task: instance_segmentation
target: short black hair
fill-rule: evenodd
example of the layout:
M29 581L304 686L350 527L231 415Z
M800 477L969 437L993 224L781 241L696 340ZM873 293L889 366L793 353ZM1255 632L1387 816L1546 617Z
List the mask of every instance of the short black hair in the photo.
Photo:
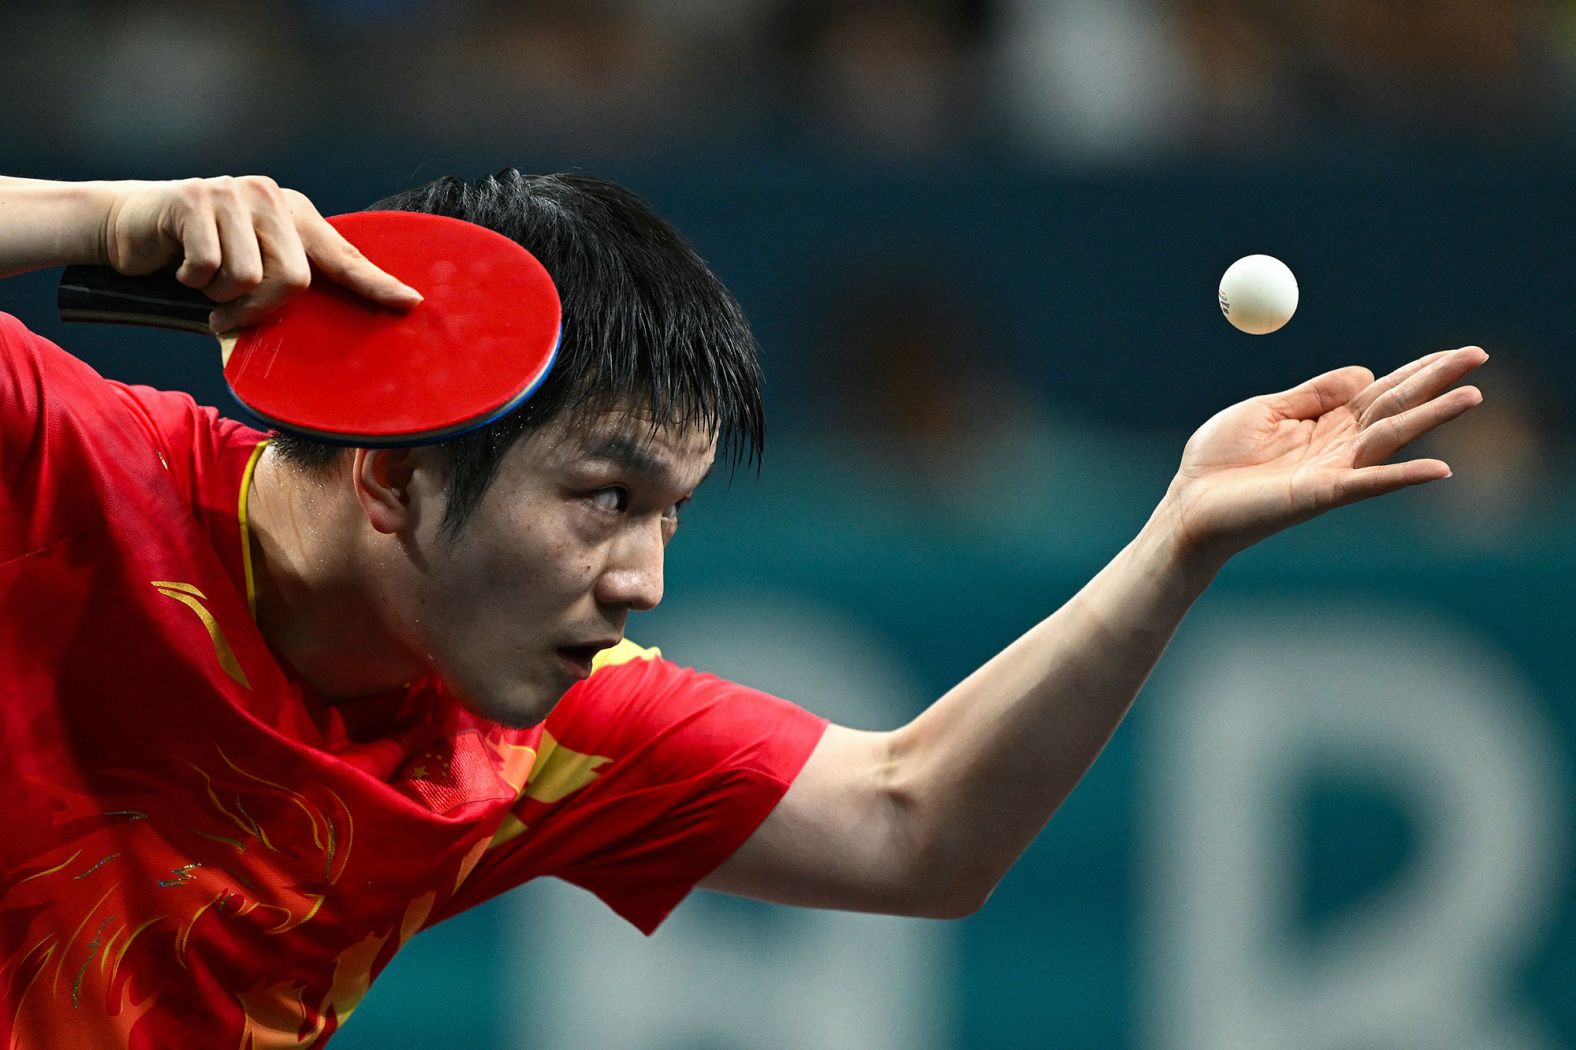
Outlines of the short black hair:
M700 426L719 436L718 461L756 463L763 451L765 426L758 347L738 303L683 237L636 195L612 182L581 174L524 175L512 168L473 182L449 176L376 202L367 209L421 212L462 219L504 234L532 252L554 279L562 304L562 337L554 367L540 388L519 408L483 428L440 442L452 472L442 531L457 536L492 482L504 454L520 436L574 410L590 415L613 408L648 414L652 428ZM326 472L346 450L340 446L280 433L273 442L282 459L314 472Z

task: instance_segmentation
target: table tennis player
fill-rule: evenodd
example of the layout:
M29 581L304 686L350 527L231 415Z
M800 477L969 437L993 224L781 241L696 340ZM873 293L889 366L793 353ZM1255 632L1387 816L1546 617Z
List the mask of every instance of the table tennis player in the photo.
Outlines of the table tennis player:
M764 424L756 347L736 302L678 234L628 191L584 175L525 177L512 170L471 183L447 177L374 206L457 217L512 237L545 264L562 297L563 337L554 371L524 406L475 433L417 448L350 448L261 433L177 394L108 380L9 316L0 315L0 724L9 801L0 810L0 1041L7 1047L323 1046L397 950L421 929L530 879L552 875L586 888L648 933L697 886L800 906L953 918L977 910L1103 749L1187 610L1231 556L1268 535L1336 507L1449 476L1441 461L1396 459L1408 444L1482 400L1463 379L1488 356L1475 346L1425 356L1380 379L1353 365L1223 410L1191 437L1174 480L1137 536L1073 598L905 725L878 732L834 726L794 704L689 668L624 636L629 616L662 600L664 551L693 492L713 466L760 456ZM261 178L82 184L0 179L0 274L85 261L137 273L179 262L182 281L212 297L216 330L255 322L309 280L334 281L398 310L418 297L347 247L304 198Z

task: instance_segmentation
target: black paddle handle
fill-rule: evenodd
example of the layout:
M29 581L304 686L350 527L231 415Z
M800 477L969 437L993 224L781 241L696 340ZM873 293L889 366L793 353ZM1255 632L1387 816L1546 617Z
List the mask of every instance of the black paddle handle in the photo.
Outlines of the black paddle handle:
M106 266L73 265L65 268L60 281L57 302L60 319L66 321L141 325L211 334L207 318L217 304L200 291L182 284L175 278L176 268L172 267L146 275L125 276Z

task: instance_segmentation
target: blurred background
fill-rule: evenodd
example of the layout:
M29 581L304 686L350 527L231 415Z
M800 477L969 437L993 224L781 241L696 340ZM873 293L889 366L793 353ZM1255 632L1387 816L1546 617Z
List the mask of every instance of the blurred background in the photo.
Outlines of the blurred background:
M917 1048L1576 1048L1576 914L1570 829L1576 776L1571 445L1576 317L1576 6L1547 0L369 0L55 2L0 7L0 142L7 174L68 179L266 172L337 213L442 175L577 169L624 181L684 230L745 305L765 346L771 431L765 465L703 489L670 556L667 603L630 630L671 657L783 694L837 720L875 729L898 725L1074 592L1143 525L1192 429L1224 405L1351 362L1385 371L1423 352L1472 342L1490 349L1486 404L1427 449L1453 463L1452 480L1337 514L1265 543L1229 566L1195 611L1108 753L979 915L949 924L791 911L699 894L648 942L577 890L533 885L422 935L391 967L334 1044L341 1047ZM199 338L59 325L51 274L0 284L0 305L116 378L177 387L230 406ZM1214 287L1229 262L1257 251L1282 257L1300 278L1302 307L1282 333L1250 338L1219 317Z

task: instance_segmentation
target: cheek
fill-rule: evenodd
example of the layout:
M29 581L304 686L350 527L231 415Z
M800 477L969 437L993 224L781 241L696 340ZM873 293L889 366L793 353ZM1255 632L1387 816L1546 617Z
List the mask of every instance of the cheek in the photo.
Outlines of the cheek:
M453 552L448 579L460 593L452 594L451 598L489 604L506 603L522 610L560 604L591 588L597 566L597 552L588 546L586 539L562 522L536 521L511 528L493 528L469 538L475 541Z

